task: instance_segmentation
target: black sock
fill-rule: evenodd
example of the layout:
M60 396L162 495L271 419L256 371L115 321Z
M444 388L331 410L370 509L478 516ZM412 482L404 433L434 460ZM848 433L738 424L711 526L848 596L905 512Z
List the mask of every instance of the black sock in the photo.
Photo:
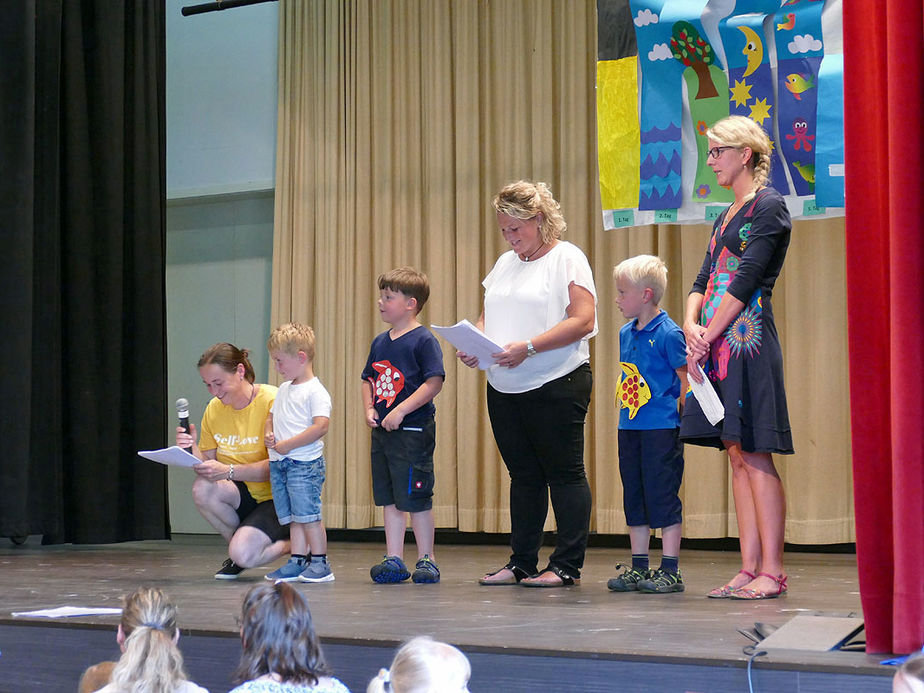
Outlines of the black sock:
M667 573L676 574L679 572L679 557L675 557L663 555L661 562L660 569Z
M291 554L291 559L294 560L299 563L304 564L307 560L307 556L302 554L293 554L295 553Z
M648 554L632 554L632 568L644 571L649 569L649 558Z
M315 554L311 553L309 557L313 560L316 559L320 559L324 561L328 560L327 559L327 554Z

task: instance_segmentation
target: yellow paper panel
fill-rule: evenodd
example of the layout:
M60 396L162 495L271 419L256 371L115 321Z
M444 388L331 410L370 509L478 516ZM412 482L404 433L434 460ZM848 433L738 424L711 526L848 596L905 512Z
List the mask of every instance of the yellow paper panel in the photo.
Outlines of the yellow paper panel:
M597 118L598 160L602 209L637 208L639 201L640 136L637 109L638 88L637 81L637 55L612 61L598 61L597 66Z

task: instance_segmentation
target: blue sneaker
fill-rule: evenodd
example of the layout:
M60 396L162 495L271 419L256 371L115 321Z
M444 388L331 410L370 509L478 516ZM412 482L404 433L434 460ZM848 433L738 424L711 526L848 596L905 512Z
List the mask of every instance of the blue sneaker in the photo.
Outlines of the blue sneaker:
M412 577L413 583L436 583L440 581L440 572L437 564L430 559L429 555L424 555L424 557L417 561Z
M370 571L370 575L373 581L380 584L401 582L406 580L412 576L402 559L396 556L385 556L382 562L372 567Z
M290 582L298 580L300 575L305 569L305 564L294 559L290 558L288 562L284 564L279 568L265 575L265 579L276 582Z
M329 562L326 558L318 557L312 557L309 563L304 566L304 570L298 575L298 580L302 582L315 583L330 582L335 580L335 576L332 572Z

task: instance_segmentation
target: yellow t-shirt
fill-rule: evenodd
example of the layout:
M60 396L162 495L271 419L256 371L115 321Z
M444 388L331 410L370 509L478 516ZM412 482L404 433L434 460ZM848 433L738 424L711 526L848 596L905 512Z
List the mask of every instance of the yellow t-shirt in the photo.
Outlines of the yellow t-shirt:
M202 418L199 445L200 451L216 450L216 459L224 464L244 465L267 460L269 456L264 444L264 425L277 392L276 386L260 384L253 401L243 409L237 410L214 397L208 404ZM248 490L257 502L261 502L272 499L270 482L247 482Z

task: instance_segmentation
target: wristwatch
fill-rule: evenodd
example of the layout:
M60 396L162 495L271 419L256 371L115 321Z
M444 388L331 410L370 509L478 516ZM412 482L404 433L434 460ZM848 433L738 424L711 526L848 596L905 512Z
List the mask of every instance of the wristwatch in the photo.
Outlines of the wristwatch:
M234 479L234 468L233 464L230 464L229 467L227 479L233 481Z
M527 357L531 357L537 354L537 352L532 343L531 340L527 340L526 344L527 352Z

